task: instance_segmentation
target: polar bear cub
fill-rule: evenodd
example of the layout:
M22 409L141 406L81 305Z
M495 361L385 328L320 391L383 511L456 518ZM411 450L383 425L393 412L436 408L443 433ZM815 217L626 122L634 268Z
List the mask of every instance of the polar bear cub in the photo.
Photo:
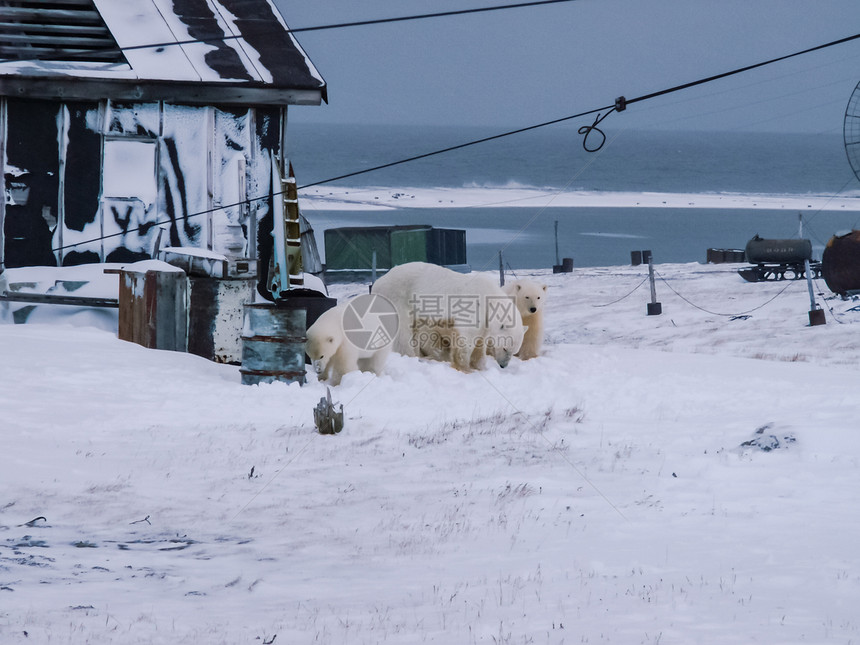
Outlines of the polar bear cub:
M345 374L352 371L369 371L378 375L382 373L387 358L393 345L389 342L375 349L362 348L353 343L346 335L344 329L344 319L349 303L343 303L324 312L307 331L306 352L320 381L325 381L333 386L338 385Z
M516 355L524 361L538 356L542 347L544 332L543 307L546 301L547 286L530 280L523 279L510 282L502 288L507 294L515 298L517 307L522 317L523 323L526 329L522 345Z

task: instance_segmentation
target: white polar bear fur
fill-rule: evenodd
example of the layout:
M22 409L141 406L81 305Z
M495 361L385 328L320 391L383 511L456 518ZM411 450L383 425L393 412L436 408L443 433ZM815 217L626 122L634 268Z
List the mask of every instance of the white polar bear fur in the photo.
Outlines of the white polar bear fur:
M344 374L353 371L369 371L378 375L381 374L392 347L391 343L381 348L372 350L359 348L346 338L343 328L344 313L349 303L342 303L320 315L307 332L306 352L320 381L325 381L333 386L339 385Z
M543 308L546 300L547 286L530 280L523 279L507 283L503 289L507 294L515 298L518 309L523 319L523 323L527 328L521 348L516 355L524 361L539 356L542 347L544 336L544 315Z
M489 311L486 303L498 298L497 304L502 304L507 295L490 279L482 275L462 274L434 264L415 262L393 267L373 284L372 293L383 296L392 302L399 315L399 329L392 350L408 356L419 356L451 363L456 369L466 372L483 367L485 354L490 353L501 367L505 367L521 346L525 330L516 307L512 307L513 320L506 325ZM477 324L465 324L447 310L446 299L458 296L479 304ZM441 307L438 312L429 312L415 304L423 298L440 298Z

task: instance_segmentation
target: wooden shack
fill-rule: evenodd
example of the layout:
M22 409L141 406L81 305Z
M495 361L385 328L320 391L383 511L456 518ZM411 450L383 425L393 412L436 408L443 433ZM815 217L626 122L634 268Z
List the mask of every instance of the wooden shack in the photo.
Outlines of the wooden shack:
M326 99L326 85L271 0L66 0L50 2L20 0L0 5L0 172L4 181L4 198L0 200L0 261L8 267L134 261L150 257L157 235L162 234L161 246L202 248L233 258L257 258L257 232L271 226L272 196L272 162L286 155L287 110L290 105L318 105Z

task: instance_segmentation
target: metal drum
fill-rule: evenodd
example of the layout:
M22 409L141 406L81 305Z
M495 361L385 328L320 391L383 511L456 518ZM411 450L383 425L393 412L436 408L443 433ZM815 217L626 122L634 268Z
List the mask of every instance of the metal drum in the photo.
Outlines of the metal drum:
M850 232L835 235L828 241L822 256L822 275L829 289L835 293L844 297L850 292L860 291L860 230L854 230Z
M310 328L319 317L327 310L337 305L337 299L328 297L318 291L299 289L290 289L287 293L286 297L277 301L277 306L282 307L304 309L306 313L306 330ZM310 359L305 355L306 364L310 364Z
M305 383L306 313L305 309L280 307L270 303L245 304L244 315L242 361L240 370L243 384L249 385L279 381L289 383L296 382Z
M242 359L242 331L244 323L244 305L254 302L256 292L256 279L223 279L219 278L188 276L188 352L218 362L234 364L240 364Z

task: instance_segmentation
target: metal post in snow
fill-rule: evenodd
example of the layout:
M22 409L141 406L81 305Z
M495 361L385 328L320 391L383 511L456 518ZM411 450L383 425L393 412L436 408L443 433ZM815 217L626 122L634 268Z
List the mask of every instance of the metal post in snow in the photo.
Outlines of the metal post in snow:
M558 232L558 220L555 220L554 225L555 249L555 254L556 266L561 264L559 256Z
M499 265L500 285L502 288L505 284L505 281L503 263L503 254L501 250L499 252Z
M810 264L808 259L804 261L804 271L807 281L808 290L810 301L810 310L808 314L810 326L814 326L826 324L826 320L824 310L819 307L815 301ZM803 240L803 231L802 212L798 212L799 226L799 238Z
M810 310L808 314L810 326L814 326L826 324L826 320L824 310L819 307L815 300L810 265L809 260L804 260L805 276L806 274L809 295L810 299Z
M660 315L662 312L662 304L656 300L656 289L653 265L653 261L650 252L648 258L649 275L651 294L651 302L647 304L647 315Z

